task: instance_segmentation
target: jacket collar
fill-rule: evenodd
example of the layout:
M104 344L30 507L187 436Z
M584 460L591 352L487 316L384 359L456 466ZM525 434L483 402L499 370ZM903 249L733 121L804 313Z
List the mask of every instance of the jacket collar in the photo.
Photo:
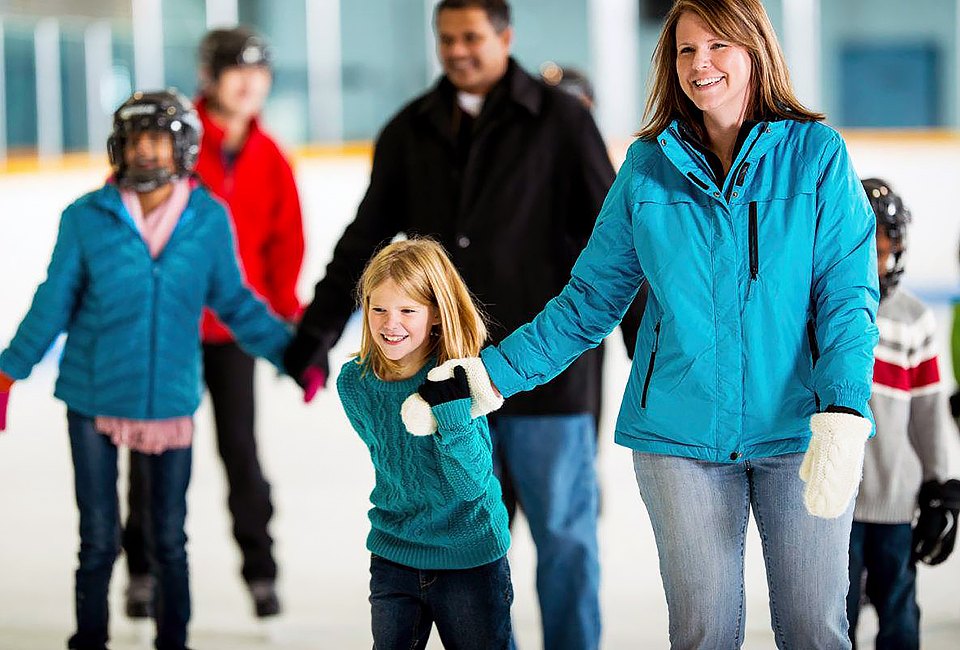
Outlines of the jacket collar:
M204 145L214 147L216 152L222 151L222 145L225 138L225 130L216 123L211 116L210 112L209 103L206 97L201 96L196 99L195 106L203 127L202 142ZM250 141L261 132L260 117L254 117L251 121L246 141L243 146L244 149Z
M543 101L543 89L537 81L524 71L514 58L510 56L505 74L486 96L484 104L484 110L489 103L496 103L504 94L507 101L522 108L533 116L540 115ZM418 107L417 113L442 117L444 121L449 122L457 91L456 87L450 82L448 77L444 74Z
M92 203L96 206L116 216L122 220L128 221L133 224L132 219L123 205L119 189L112 177L99 190L95 191L91 197Z
M712 174L705 174L708 167L704 156L682 136L683 126L679 120L675 120L658 135L656 141L666 156L681 174L689 178L701 191L716 198L728 193L730 184L741 185L747 176L756 169L756 163L784 137L789 120L767 121L758 122L751 128L733 162L730 172L726 177L722 187L717 187L713 181Z
M128 225L135 231L139 231L132 217L123 204L119 189L115 182L111 179L89 197L93 205L107 212ZM194 206L197 199L197 190L199 186L191 183L190 196L177 227L188 220L195 211Z

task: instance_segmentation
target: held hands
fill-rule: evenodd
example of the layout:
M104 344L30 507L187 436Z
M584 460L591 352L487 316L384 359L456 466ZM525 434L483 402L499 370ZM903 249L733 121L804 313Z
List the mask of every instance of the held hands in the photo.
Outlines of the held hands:
M497 410L503 403L503 397L495 390L480 358L479 357L452 359L430 370L427 376L427 380L417 393L410 395L401 406L401 416L407 430L413 435L424 436L437 432L437 423L430 407L450 400L450 395L458 394L462 387L458 384L456 368L462 369L468 388L468 393L462 397L471 397L471 405L470 414L473 419ZM455 379L453 384L445 384L444 380ZM442 389L428 385L431 384L443 385ZM430 402L427 398L440 401Z
M811 438L809 447L803 459L799 472L800 478L805 482L804 503L808 512L815 516L828 519L837 518L846 511L858 488L861 479L865 443L871 431L871 422L865 418L847 413L826 412L813 415L810 420Z
M283 357L285 371L304 389L304 402L309 403L321 389L325 388L326 381L329 376L329 367L328 356L331 343L327 337L317 337L299 328L294 337L284 352Z
M419 387L418 393L431 408L441 404L471 397L466 371L462 365L454 366L452 378L442 380L432 380L428 377L426 381Z
M918 498L919 516L913 529L912 542L912 559L930 565L937 565L946 560L953 550L957 533L957 520L960 513L960 480L952 479L943 483L933 480L927 481L921 486Z

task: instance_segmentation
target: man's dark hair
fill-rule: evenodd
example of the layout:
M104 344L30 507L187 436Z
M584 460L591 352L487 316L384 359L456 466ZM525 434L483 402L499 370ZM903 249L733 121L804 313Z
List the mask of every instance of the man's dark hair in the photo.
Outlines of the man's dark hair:
M488 19L498 34L511 25L511 10L509 4L504 0L442 0L437 4L434 16L435 25L441 11L449 9L467 9L476 8L484 10Z

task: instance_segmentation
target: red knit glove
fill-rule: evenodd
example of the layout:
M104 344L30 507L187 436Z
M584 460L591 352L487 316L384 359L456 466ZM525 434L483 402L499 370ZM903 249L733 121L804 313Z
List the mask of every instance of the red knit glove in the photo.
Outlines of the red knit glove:
M304 388L304 403L310 403L319 390L323 389L326 385L327 375L322 368L315 366L310 366L302 373L302 381Z
M0 431L4 431L6 428L6 417L9 398L11 388L14 382L14 380L4 373L0 372Z
M7 407L10 393L8 391L4 392L0 392L0 431L4 431L6 428L6 423Z

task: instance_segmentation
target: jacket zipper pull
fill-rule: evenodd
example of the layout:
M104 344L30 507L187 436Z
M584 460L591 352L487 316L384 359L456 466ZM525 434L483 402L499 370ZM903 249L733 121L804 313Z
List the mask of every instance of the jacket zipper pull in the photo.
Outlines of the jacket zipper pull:
M741 166L738 174L735 181L735 186L742 186L744 182L746 174L750 166L750 162L744 162Z

